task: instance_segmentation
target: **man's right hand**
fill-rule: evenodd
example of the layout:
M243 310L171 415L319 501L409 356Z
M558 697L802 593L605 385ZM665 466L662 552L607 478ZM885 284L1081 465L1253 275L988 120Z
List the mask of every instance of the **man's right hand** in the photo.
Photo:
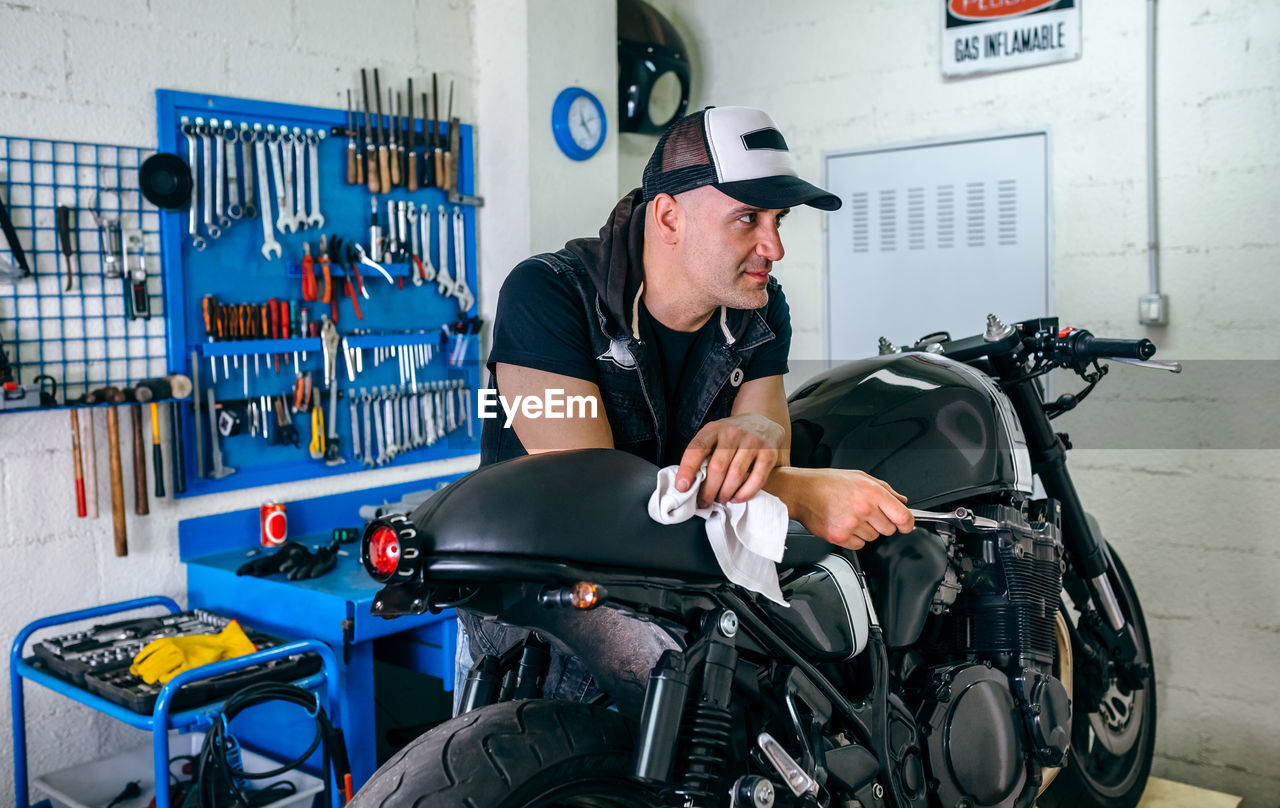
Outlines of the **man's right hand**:
M766 488L786 503L791 517L799 521L813 534L839 546L857 550L882 535L910 532L914 527L914 518L905 504L907 500L887 483L858 470L785 468L776 468Z

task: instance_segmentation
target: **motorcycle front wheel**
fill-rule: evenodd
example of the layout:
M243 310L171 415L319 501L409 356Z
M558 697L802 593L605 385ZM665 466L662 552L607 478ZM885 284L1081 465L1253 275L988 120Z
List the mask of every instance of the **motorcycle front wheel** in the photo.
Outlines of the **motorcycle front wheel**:
M487 808L659 808L663 803L647 788L630 777L634 734L628 722L615 711L583 704L556 701L526 700L490 705L445 722L417 738L376 771L350 804L350 808L398 808L412 806Z
M1156 725L1156 694L1152 651L1141 607L1131 581L1117 554L1111 549L1113 568L1109 580L1125 617L1136 629L1139 659L1149 666L1140 688L1125 688L1116 678L1111 663L1100 670L1099 666L1082 664L1086 653L1075 641L1077 637L1073 631L1074 688L1072 739L1070 761L1036 803L1040 808L1133 808L1139 801L1149 776L1154 749ZM1067 615L1073 626L1078 625L1078 615ZM1101 694L1098 698L1085 700L1084 693ZM1083 677L1094 677L1099 681L1086 681Z

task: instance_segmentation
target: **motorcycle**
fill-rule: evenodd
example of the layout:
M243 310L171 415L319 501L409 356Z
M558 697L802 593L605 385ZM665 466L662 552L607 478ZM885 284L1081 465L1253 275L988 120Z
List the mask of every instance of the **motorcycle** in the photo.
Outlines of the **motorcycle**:
M842 364L811 380L789 398L793 466L862 469L907 495L917 526L852 553L819 540L793 521L778 573L787 608L728 583L708 546L700 519L664 526L646 516L657 469L642 459L614 450L581 450L524 457L482 468L433 496L410 515L391 514L369 523L361 539L365 569L382 584L372 610L386 618L454 607L534 628L601 608L658 626L677 642L653 663L639 714L629 715L604 694L589 703L541 699L552 637L541 628L504 653L480 655L467 675L459 715L421 735L380 768L352 803L357 806L464 805L475 808L781 806L980 808L1137 805L1149 774L1156 730L1154 659L1137 594L1117 554L1085 511L1064 462L1071 441L1049 422L1078 405L1108 372L1107 359L1177 371L1177 364L1153 362L1151 341L1101 339L1047 317L1007 326L991 315L984 334L960 339L936 333L903 350L881 340L881 356ZM1060 367L1081 376L1086 387L1046 402L1042 377ZM590 664L592 649L573 649Z

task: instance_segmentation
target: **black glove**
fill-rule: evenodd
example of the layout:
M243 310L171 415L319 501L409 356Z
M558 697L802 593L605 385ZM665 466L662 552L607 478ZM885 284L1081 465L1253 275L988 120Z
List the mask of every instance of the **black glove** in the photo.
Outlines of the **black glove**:
M307 558L301 558L287 569L281 569L289 580L306 580L319 577L327 573L335 567L338 548L338 543L334 542L326 547L320 548L311 552Z
M274 553L258 557L247 562L236 570L237 576L251 575L255 577L264 577L284 571L286 563L293 567L297 562L293 560L304 557L311 558L311 552L306 546L294 541L288 541Z

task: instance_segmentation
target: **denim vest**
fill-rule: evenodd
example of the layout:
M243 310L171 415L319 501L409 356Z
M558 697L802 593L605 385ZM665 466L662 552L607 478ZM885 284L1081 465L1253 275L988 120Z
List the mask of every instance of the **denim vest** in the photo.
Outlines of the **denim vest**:
M615 447L659 465L669 446L684 448L707 422L729 417L748 362L758 347L776 338L759 310L722 309L717 316L719 329L714 340L699 339L687 362L685 378L697 380L683 385L676 424L668 424L662 372L655 349L607 312L581 259L564 250L534 256L579 292L595 358L602 403L612 431ZM526 454L512 428L504 428L502 419L485 419L482 430L481 466ZM778 293L778 282L771 275L768 290L771 298ZM497 386L491 373L489 387ZM638 294L631 317L638 307Z

